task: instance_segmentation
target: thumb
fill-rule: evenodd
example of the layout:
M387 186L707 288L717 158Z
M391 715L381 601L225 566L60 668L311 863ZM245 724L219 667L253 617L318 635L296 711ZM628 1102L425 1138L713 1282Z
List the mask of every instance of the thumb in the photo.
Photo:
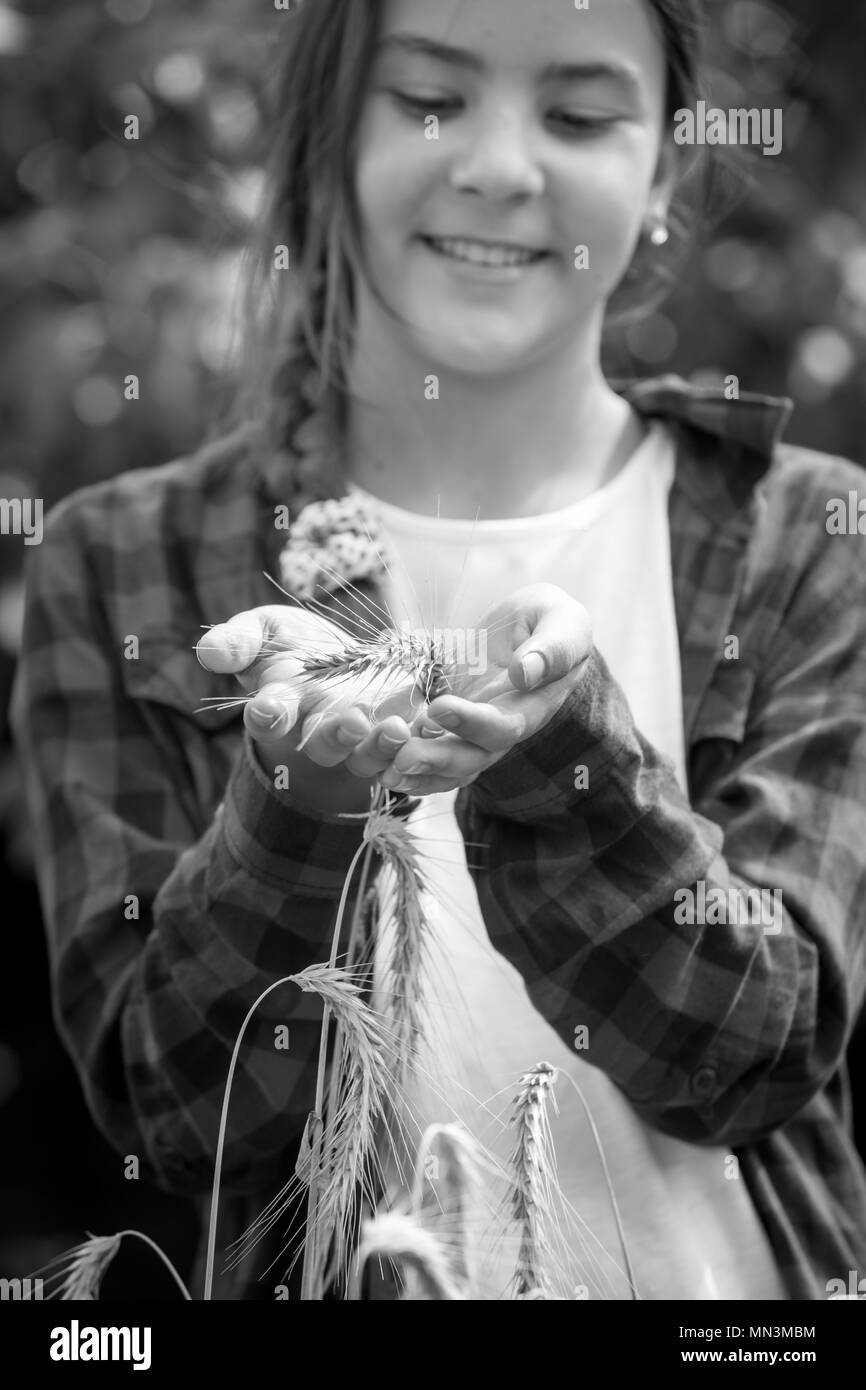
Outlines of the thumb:
M264 635L262 622L256 611L237 615L225 623L214 626L200 639L195 648L197 659L205 669L218 674L239 674L253 664L260 652Z
M563 600L541 610L538 614L530 637L514 651L508 667L509 678L517 690L528 691L564 678L585 660L592 648L592 631L590 618L586 610L573 599L563 596Z

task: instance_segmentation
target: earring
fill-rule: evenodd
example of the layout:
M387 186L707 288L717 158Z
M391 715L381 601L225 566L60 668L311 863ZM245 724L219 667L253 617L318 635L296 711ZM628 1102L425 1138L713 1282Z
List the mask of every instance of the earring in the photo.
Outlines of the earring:
M652 245L659 248L668 242L670 234L668 228L664 222L659 220L653 228L650 234L650 240Z

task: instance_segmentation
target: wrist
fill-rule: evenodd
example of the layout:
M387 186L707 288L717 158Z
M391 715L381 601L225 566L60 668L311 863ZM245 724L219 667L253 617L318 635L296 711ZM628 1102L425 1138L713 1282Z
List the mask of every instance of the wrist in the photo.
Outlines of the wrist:
M347 816L343 807L333 812L294 800L289 790L280 787L274 774L263 769L256 755L254 740L246 733L217 815L217 832L222 836L231 859L255 879L288 892L325 897L338 897L343 888L347 867L364 838L364 817Z
M568 681L568 691L547 722L485 770L468 788L469 794L484 808L513 819L531 821L554 811L585 807L601 785L606 772L616 759L616 741L620 731L618 718L611 719L610 698L613 694L609 673L595 648Z

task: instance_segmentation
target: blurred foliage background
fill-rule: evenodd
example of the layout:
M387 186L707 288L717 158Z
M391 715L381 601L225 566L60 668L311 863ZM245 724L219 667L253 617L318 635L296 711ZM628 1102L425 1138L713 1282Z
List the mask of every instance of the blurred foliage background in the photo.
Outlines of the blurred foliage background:
M0 497L42 497L45 508L73 489L127 469L168 461L214 432L230 399L234 362L230 320L242 249L256 211L266 139L263 82L279 44L283 14L268 0L0 0ZM701 235L666 305L627 332L614 351L616 373L647 375L671 369L702 383L737 375L742 389L789 394L797 407L789 438L865 462L863 382L866 359L866 105L862 102L866 9L858 0L710 0L713 69L707 95L711 105L783 108L785 145L778 158L742 151L743 192L719 224ZM148 1231L184 1262L194 1233L186 1207L154 1193L131 1193L121 1165L86 1120L73 1073L51 1029L44 950L22 819L20 788L4 726L0 770L0 809L10 946L0 989L0 1113L5 1129L0 1161L0 1276L25 1272L90 1229L100 1233L132 1224ZM0 710L6 707L20 620L23 541L0 537ZM127 1258L116 1296L160 1288L154 1270ZM141 400L124 400L124 377L140 377ZM139 118L139 140L124 139L124 117Z

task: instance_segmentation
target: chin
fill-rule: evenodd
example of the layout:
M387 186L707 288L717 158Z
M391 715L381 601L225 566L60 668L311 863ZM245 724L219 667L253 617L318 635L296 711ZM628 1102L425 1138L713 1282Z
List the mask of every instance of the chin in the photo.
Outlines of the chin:
M430 371L456 372L479 377L489 377L516 370L527 365L535 357L534 344L527 341L518 342L514 333L491 335L468 329L465 334L455 335L453 331L440 334L428 330L417 342L423 359L430 362Z

